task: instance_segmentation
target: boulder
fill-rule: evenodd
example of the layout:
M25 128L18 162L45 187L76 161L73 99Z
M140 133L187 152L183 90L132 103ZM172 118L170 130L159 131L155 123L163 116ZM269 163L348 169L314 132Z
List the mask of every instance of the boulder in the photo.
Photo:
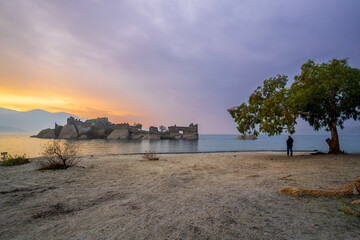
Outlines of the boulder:
M147 139L148 138L147 135L149 134L138 133L134 133L131 135L131 139Z
M144 134L143 138L141 139L148 140L160 140L160 135L158 134Z
M111 132L107 138L108 139L129 139L129 130L127 129L115 129L115 130Z
M198 140L199 138L197 133L184 133L182 138L188 140Z
M72 124L66 124L62 129L59 135L59 138L64 139L78 138L78 133L76 127Z
M179 134L175 135L173 134L169 135L171 136L178 140L182 139L189 140L198 140L199 138L197 133L186 133L182 134Z
M252 135L241 135L237 136L237 139L244 140L255 140L258 138L256 136Z
M55 138L55 134L53 129L48 128L43 130L42 130L35 136L38 138L48 138L53 139Z
M91 127L89 126L84 126L78 125L77 127L78 135L80 136L87 133L91 130Z

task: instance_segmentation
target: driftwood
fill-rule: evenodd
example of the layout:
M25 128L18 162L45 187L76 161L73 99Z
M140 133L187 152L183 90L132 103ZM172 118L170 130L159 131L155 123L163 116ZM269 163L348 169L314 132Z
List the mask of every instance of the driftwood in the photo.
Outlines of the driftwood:
M356 178L352 184L348 184L342 187L343 188L333 189L312 189L294 186L286 186L281 188L280 191L282 193L293 196L305 196L326 197L340 197L345 196L358 195L360 191L360 177Z

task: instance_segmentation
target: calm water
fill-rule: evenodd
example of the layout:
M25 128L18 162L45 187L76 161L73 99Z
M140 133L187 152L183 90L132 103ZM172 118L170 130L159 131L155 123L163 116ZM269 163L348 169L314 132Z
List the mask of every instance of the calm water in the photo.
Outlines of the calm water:
M74 144L78 145L81 154L101 154L110 153L114 154L133 153L142 153L150 150L162 153L195 152L239 151L262 151L266 150L273 151L282 151L286 150L286 143L287 135L270 137L266 136L261 136L256 140L240 140L236 139L236 135L200 135L199 141L189 140L129 140L104 140L100 139L86 140L71 140ZM49 140L45 139L30 138L30 134L18 134L0 133L0 151L12 154L26 154L32 157L40 156L41 146ZM325 140L329 135L294 135L294 150L299 151L312 151L316 149L327 153L328 147ZM360 152L360 135L342 135L340 138L341 149L347 152ZM62 142L67 140L58 140Z

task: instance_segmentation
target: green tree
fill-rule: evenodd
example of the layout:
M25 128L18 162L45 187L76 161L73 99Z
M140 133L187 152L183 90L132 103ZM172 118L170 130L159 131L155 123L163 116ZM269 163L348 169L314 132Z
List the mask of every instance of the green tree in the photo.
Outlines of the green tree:
M142 125L143 124L134 122L133 125L135 127L140 130L142 129Z
M263 86L258 87L250 96L248 102L244 102L239 106L227 110L238 125L237 130L243 134L252 134L257 135L261 132L266 133L271 136L281 134L284 130L291 134L295 132L296 118L301 117L306 121L316 130L323 128L331 133L331 138L325 139L329 147L329 153L337 153L341 152L337 127L343 128L344 121L351 118L358 121L360 114L360 69L349 67L346 59L339 60L333 59L327 63L317 64L311 60L302 65L300 75L295 76L293 84L288 88L286 86L288 80L286 76L282 75L264 81Z
M161 133L165 133L167 129L164 125L160 125L162 126L159 126L159 129Z

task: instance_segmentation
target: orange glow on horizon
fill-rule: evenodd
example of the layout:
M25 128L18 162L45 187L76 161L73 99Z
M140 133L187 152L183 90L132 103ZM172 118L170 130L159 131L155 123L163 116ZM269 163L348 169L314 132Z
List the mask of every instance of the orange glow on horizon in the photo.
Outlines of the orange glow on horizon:
M80 117L87 118L108 117L110 121L115 123L126 122L140 122L140 118L146 116L144 113L133 112L124 110L125 111L117 110L119 106L115 107L110 103L102 99L87 98L81 97L78 98L62 96L56 96L52 94L48 94L51 96L29 96L24 94L18 95L11 93L7 93L0 90L0 107L3 108L19 111L28 111L36 109L41 109L52 113L59 112L66 112Z

